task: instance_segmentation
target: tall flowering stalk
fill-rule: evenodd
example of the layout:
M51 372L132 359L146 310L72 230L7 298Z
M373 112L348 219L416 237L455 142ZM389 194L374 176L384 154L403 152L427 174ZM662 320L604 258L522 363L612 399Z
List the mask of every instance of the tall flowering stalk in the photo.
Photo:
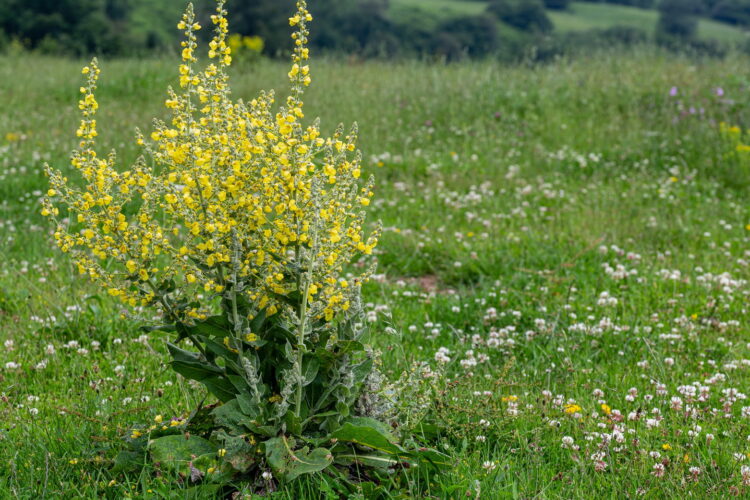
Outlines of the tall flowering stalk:
M80 142L71 159L86 185L74 186L62 173L47 166L51 186L43 202L43 213L56 222L55 239L62 252L70 253L79 270L129 306L156 306L169 324L159 328L177 333L177 342L168 344L174 371L201 383L223 403L212 411L213 430L200 450L210 449L210 442L223 446L227 467L244 474L270 466L278 477L286 480L336 464L351 465L365 455L357 447L366 444L374 465L389 466L412 457L397 444L385 425L374 419L351 415L372 370L360 300L360 287L371 273L351 277L344 271L347 263L374 250L379 231L364 233L365 210L372 196L372 179L361 186L361 156L355 149L356 127L346 134L340 126L331 137L322 137L317 121L304 125L304 92L310 81L307 23L312 20L304 0L297 1L297 12L289 19L295 44L289 74L291 93L276 110L273 92L264 92L250 102L232 101L227 70L232 60L224 0L219 0L212 21L216 28L207 53L211 61L203 70L197 66L196 33L200 28L190 5L177 27L185 33L179 70L179 92L169 88L166 104L172 115L168 122L157 121L149 138L136 133L144 154L128 169L118 170L114 153L102 157L95 150L97 101L94 96L99 70L96 60L82 70L88 81L82 88ZM70 217L61 220L58 205L65 206ZM358 405L377 415L377 404ZM198 353L176 345L185 339ZM149 449L159 450L159 439L150 441Z
M355 150L356 126L346 135L341 128L331 137L321 137L318 123L303 125L303 94L310 81L306 23L312 19L302 1L290 24L297 27L290 80L292 90L284 105L274 113L274 93L263 93L248 103L232 101L226 71L232 60L226 40L227 24L222 1L212 19L217 28L208 53L212 61L203 71L196 68L196 31L200 29L190 6L177 26L185 32L180 69L180 94L171 89L166 104L172 115L170 123L158 121L149 141L138 133L145 154L126 172L117 171L114 153L102 158L95 150L97 100L94 96L99 70L95 59L83 72L88 78L79 107L84 115L77 135L82 139L71 161L87 183L83 190L71 185L59 171L46 168L52 184L42 212L55 218L57 246L73 255L80 271L106 287L110 293L130 305L159 305L171 320L205 319L210 305L185 303L179 299L196 295L199 289L233 301L239 294L270 316L278 312L297 315L295 322L303 325L302 309L312 318L330 320L349 309L365 276L344 280L341 269L359 253L370 254L377 243L377 234L363 234L364 207L370 203L372 181L360 188L360 154ZM293 311L279 296L308 290L301 310ZM57 220L56 202L62 202L77 218L69 226ZM157 292L165 282L171 282L169 295ZM294 273L298 280L287 280Z

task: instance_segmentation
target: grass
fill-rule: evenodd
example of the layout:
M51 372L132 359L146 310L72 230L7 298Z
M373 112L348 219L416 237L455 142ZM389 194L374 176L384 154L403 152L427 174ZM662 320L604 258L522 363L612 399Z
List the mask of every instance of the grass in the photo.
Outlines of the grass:
M748 242L750 166L717 131L720 120L748 127L749 60L741 56L696 62L653 50L584 58L535 67L471 63L448 65L315 62L306 115L320 116L325 129L358 120L367 173L378 177L372 216L386 227L378 253L380 278L364 289L386 378L401 389L402 403L413 419L423 415L439 429L432 442L455 460L454 468L429 480L412 474L407 484L388 484L389 496L453 498L588 498L592 496L705 497L748 494L741 467L748 462L750 423L743 409L750 376L748 333ZM182 480L147 465L132 475L112 472L112 462L130 428L187 414L203 398L203 391L174 376L165 364L164 336L142 334L106 294L78 278L69 261L52 249L49 227L39 214L38 200L47 185L40 167L46 161L64 169L74 143L81 62L38 57L0 58L0 227L0 429L0 498L187 498ZM149 130L151 116L162 114L166 85L175 83L176 69L171 61L102 61L99 126L102 150L115 146L122 160L135 159L134 126ZM267 62L234 71L234 95L248 98L264 87L283 91L286 64ZM320 477L277 490L274 498L336 498ZM427 363L434 378L400 379L416 363ZM427 396L426 410L415 404Z

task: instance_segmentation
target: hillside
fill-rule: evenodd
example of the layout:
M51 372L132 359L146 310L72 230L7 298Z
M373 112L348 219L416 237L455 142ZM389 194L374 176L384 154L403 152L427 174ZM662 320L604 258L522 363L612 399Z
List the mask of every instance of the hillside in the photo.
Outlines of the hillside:
M628 26L642 29L649 32L655 30L659 15L657 11L617 5L574 2L568 11L549 11L548 14L559 32L585 31L591 29L604 29L616 26ZM708 19L701 19L699 23L698 32L699 37L705 39L714 39L726 42L735 42L743 40L746 36L740 28Z
M628 26L642 29L647 32L655 31L658 15L657 11L617 5L580 2L574 2L567 11L548 11L549 16L558 32L564 33L609 28L616 26ZM478 0L391 0L391 13L394 19L406 22L418 20L425 25L430 26L441 20L458 15L476 15L484 12L489 2ZM700 19L698 31L699 37L703 39L713 39L725 42L736 42L744 40L747 36L740 28L708 19Z

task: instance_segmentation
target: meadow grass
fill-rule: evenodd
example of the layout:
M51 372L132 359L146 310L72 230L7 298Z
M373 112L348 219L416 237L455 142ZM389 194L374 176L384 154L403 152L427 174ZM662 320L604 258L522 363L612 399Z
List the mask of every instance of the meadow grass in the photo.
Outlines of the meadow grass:
M418 471L395 477L385 497L483 498L704 497L748 494L750 440L750 403L744 401L750 375L747 302L750 165L718 130L720 121L748 127L748 60L741 56L695 62L654 50L557 61L547 66L501 66L488 62L443 65L318 61L307 100L307 116L321 116L323 131L331 131L339 121L359 123L366 168L378 181L371 219L381 219L386 230L377 251L379 274L364 290L384 373L399 388L406 412L429 423L429 440L456 462L451 469L431 478ZM24 56L0 58L0 343L0 498L191 498L184 480L146 464L136 473L113 472L113 460L130 430L162 418L184 417L203 399L204 391L175 376L168 366L163 334L144 334L108 295L79 278L68 260L53 249L49 227L39 213L39 198L46 189L43 162L71 172L67 157L74 146L81 61ZM123 160L135 159L134 126L149 131L152 116L163 116L164 89L177 81L172 61L103 61L98 98L101 147L115 147ZM233 70L233 92L238 97L253 97L261 87L284 91L286 63L265 62ZM337 498L329 483L319 476L273 492L277 498ZM400 377L425 362L433 376L413 380ZM428 396L426 409L411 402Z

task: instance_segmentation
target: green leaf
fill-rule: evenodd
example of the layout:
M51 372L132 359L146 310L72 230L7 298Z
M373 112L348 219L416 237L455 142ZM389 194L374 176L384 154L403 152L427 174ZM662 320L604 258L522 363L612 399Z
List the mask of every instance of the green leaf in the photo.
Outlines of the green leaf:
M347 452L345 453L339 453L335 454L335 460L337 464L342 465L349 466L355 463L358 463L366 466L378 468L388 468L401 462L396 456L388 454L366 453L359 453Z
M241 370L237 362L239 355L228 349L226 346L206 337L200 336L199 338L210 352L224 359L228 368L240 374Z
M173 332L177 330L177 327L173 324L169 324L165 325L145 326L140 326L139 330L144 332L149 333L157 331L168 332Z
M251 331L255 333L261 332L265 322L266 318L266 309L262 309L264 310L259 311L251 321L250 324Z
M113 473L128 472L135 470L142 466L144 463L144 452L140 452L131 450L121 450L115 458L112 470Z
M397 440L388 429L386 425L374 419L365 417L354 417L348 421L340 428L331 434L330 438L359 445L364 446L393 455L406 455L405 450L397 444Z
M227 320L223 315L209 317L203 321L195 323L193 326L188 327L188 330L195 335L202 335L213 336L222 338L231 334L230 326Z
M256 462L255 455L255 448L248 443L243 436L233 436L228 434L223 430L219 430L212 435L212 439L218 440L226 451L224 458L234 469L240 472L245 472Z
M452 465L453 462L449 456L436 450L428 448L422 448L409 454L420 463L430 464L437 469L443 469Z
M290 363L294 363L296 359L295 351L294 350L291 343L287 341L284 346L284 353L286 360L290 362Z
M336 410L341 416L345 418L349 416L350 410L350 409L349 405L343 402L337 402L336 405Z
M303 361L302 368L303 386L307 386L313 382L318 373L320 365L319 361L314 357L307 356Z
M368 376L372 372L373 361L370 357L360 363L352 367L352 371L356 385L362 383Z
M285 295L273 292L269 292L274 298L291 306L296 309L299 305L301 301L302 297L301 292L294 290Z
M245 391L245 392L238 394L236 399L243 414L250 418L257 418L261 413L261 409L256 402L252 398L249 393L250 392Z
M275 475L285 481L291 481L304 474L311 474L321 471L331 465L333 456L331 456L330 451L324 448L316 448L310 452L308 446L298 450L292 450L289 441L283 436L272 438L264 442L265 451L267 460Z
M206 346L206 348L212 351L217 355L226 359L233 360L237 358L237 354L232 351L228 348L222 343L217 342L210 338L201 337L201 339Z
M339 356L346 354L354 352L360 352L364 351L364 345L358 341L350 340L340 340L335 344L335 348L337 348L336 354Z
M211 413L215 420L216 424L227 429L234 434L244 434L245 430L244 424L247 418L241 410L237 400L231 400L215 408Z
M234 388L230 382L226 378L220 377L214 377L206 379L200 381L208 390L212 394L217 397L220 401L225 402L232 400L236 395Z
M159 462L168 467L176 469L183 469L187 467L189 463L202 456L216 454L217 448L214 444L207 440L198 436L191 436L187 438L183 435L168 435L150 441L148 449L154 462Z
M303 423L303 425L313 420L327 417L337 415L339 415L339 412L335 410L329 410L331 411L327 411L315 414L308 417Z
M300 419L291 411L286 414L285 418L285 422L287 427L287 432L293 435L300 435L302 432L302 427Z
M200 356L196 353L182 349L171 342L167 342L168 351L174 360L187 362L198 361L200 360Z
M234 397L236 392L230 382L224 378L224 370L202 358L199 354L184 350L170 343L167 343L168 349L173 358L171 365L174 370L181 375L189 379L198 381L205 385L209 391L222 401L226 402L230 400Z
M223 373L220 368L212 366L206 362L195 362L173 361L171 364L175 371L186 378L193 380L200 381L214 377Z

